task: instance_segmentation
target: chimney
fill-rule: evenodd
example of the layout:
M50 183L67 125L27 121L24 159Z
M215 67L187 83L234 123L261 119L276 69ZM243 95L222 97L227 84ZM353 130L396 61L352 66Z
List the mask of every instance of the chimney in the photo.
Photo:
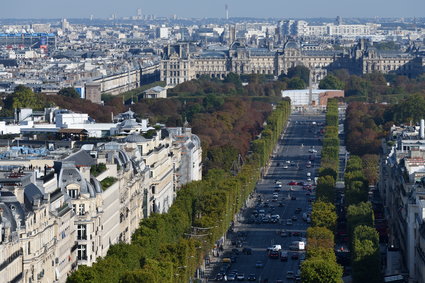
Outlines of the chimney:
M420 122L420 139L424 139L425 137L425 120L423 119L421 119Z

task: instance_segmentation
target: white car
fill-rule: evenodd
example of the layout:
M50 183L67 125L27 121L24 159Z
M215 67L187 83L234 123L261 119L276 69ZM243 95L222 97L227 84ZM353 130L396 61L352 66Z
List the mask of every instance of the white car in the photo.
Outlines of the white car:
M288 166L286 165L282 168L287 169L288 169Z

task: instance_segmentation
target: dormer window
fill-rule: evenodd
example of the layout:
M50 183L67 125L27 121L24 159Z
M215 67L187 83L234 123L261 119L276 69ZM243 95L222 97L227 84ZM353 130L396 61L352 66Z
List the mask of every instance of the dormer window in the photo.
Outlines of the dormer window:
M72 199L76 199L78 196L78 190L76 189L68 189L68 194Z

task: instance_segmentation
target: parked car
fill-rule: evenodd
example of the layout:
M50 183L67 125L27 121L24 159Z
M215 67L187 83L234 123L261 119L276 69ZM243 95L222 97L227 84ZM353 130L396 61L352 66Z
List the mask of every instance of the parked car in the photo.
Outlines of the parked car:
M245 279L245 277L243 273L238 273L237 276L236 275L238 281L244 281Z
M256 281L256 275L252 273L253 274L249 274L247 277L247 280L250 281Z

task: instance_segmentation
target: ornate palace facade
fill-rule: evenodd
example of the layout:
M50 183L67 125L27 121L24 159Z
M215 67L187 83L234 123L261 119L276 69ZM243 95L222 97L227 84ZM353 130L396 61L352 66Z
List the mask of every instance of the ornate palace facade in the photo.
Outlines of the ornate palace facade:
M409 76L413 76L424 71L425 65L424 54L413 48L409 53L393 52L380 52L376 49L367 45L363 39L348 52L340 50L305 50L297 41L287 41L281 50L275 50L264 48L251 48L239 42L235 42L228 48L222 48L198 50L188 43L169 45L164 48L161 64L161 80L166 82L168 86L173 86L199 77L203 75L207 75L213 78L224 78L230 72L238 74L260 74L275 75L286 74L289 68L302 65L310 69L313 83L318 83L330 70L344 68L356 74L376 72L390 73L395 72Z

